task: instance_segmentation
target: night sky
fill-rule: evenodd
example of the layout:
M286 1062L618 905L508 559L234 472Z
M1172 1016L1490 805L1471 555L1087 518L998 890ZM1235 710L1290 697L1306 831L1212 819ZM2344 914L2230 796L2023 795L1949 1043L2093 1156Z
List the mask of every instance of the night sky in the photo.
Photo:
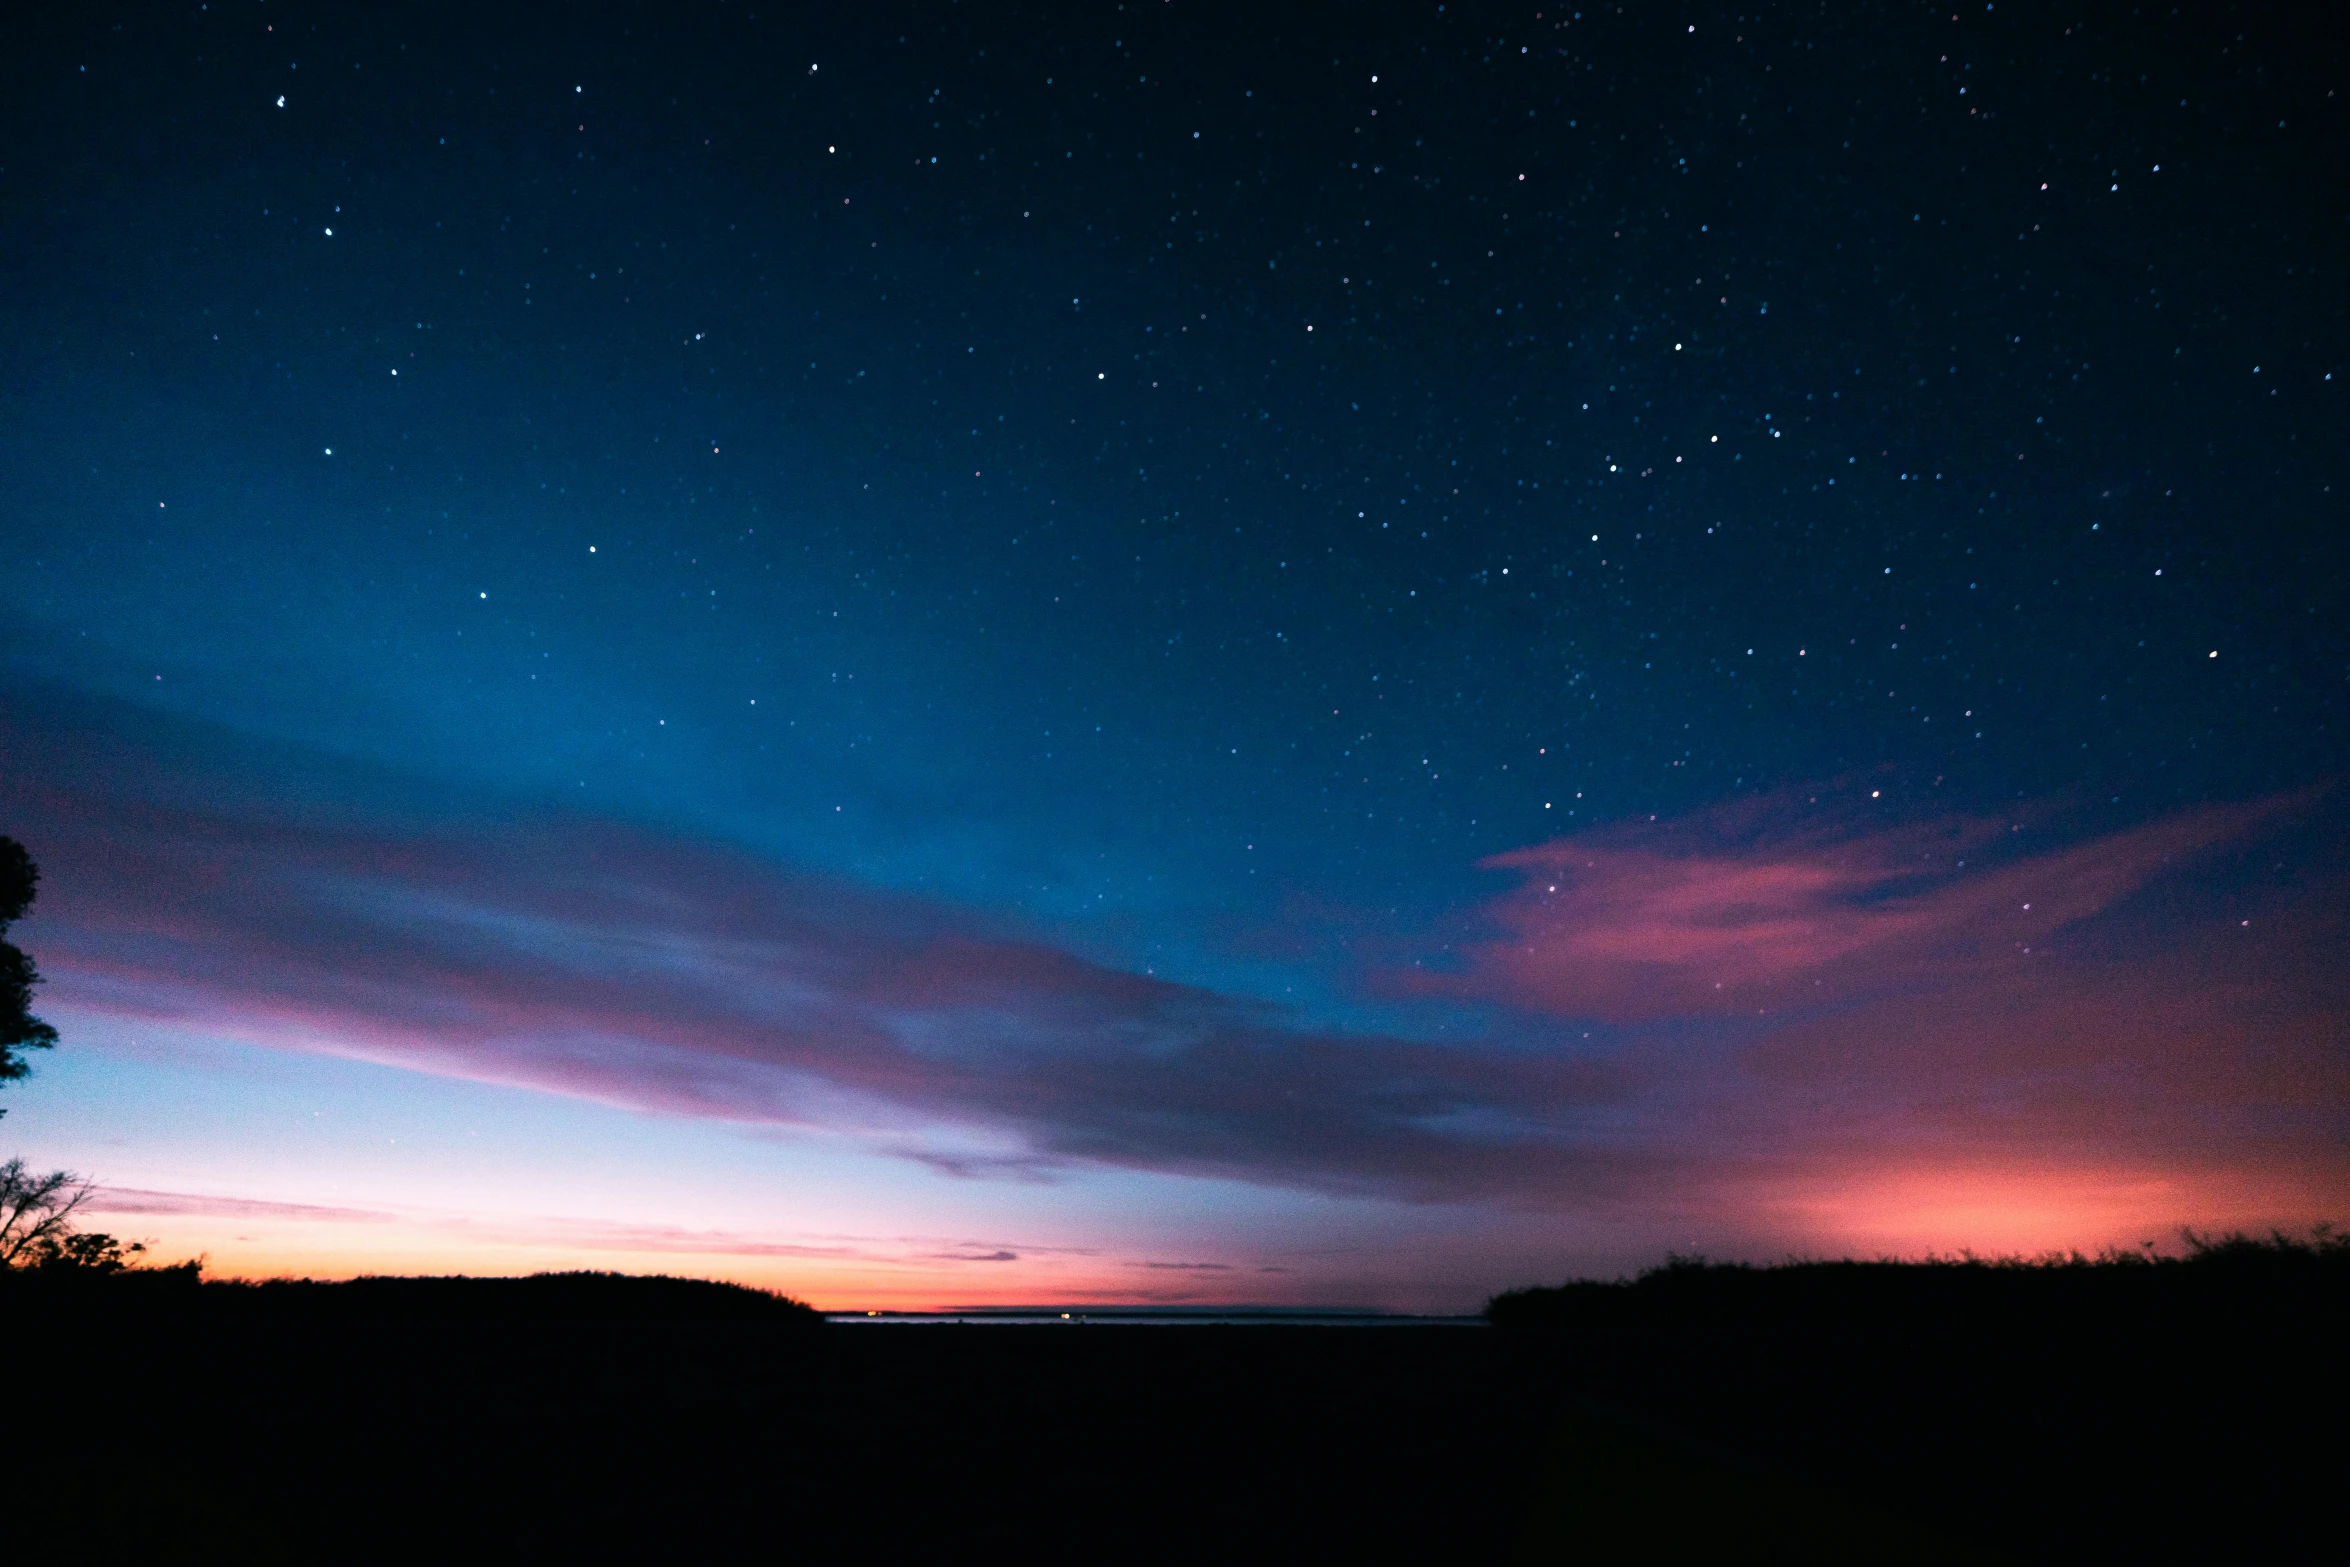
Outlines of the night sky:
M0 63L0 821L43 865L41 902L18 927L64 1042L5 1094L7 1149L107 1181L104 1226L235 1275L607 1267L739 1277L840 1306L1116 1299L1474 1306L1499 1287L1706 1253L2037 1251L2350 1216L2350 536L2350 72L2324 7L978 4L347 7L233 0L28 14Z

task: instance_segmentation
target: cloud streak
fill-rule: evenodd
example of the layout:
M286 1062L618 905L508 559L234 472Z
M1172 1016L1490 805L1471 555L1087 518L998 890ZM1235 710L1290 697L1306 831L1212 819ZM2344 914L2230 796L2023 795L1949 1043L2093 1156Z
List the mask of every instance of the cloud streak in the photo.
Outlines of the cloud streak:
M398 1222L398 1216L385 1210L251 1199L209 1194L160 1191L125 1187L103 1187L95 1191L83 1211L126 1215L281 1220L312 1223L362 1224L388 1224Z
M1466 973L1421 984L1426 992L1497 997L1529 1009L1627 1022L1677 1016L1751 1015L1760 1009L1814 1006L1982 975L2123 902L2184 861L2251 837L2309 798L2202 808L2088 839L2043 848L2017 817L1952 816L1896 824L1858 823L1848 806L1801 817L1788 800L1741 803L1697 819L1600 830L1492 857L1485 867L1517 874L1521 885L1484 911L1501 935L1469 944Z

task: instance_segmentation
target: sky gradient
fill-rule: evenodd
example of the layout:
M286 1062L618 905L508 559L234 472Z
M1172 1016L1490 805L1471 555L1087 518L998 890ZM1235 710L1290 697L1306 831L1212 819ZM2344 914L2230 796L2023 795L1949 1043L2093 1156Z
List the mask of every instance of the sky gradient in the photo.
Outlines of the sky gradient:
M2350 835L2345 834L2345 112L2340 39L2261 8L2146 21L2123 9L1366 7L613 7L344 10L242 1L45 18L1 70L0 821L43 865L42 900L18 927L65 1042L5 1095L7 1150L102 1178L107 1227L239 1274L607 1266L741 1277L839 1306L1124 1299L1474 1307L1496 1289L1663 1256L2045 1249L2350 1217Z

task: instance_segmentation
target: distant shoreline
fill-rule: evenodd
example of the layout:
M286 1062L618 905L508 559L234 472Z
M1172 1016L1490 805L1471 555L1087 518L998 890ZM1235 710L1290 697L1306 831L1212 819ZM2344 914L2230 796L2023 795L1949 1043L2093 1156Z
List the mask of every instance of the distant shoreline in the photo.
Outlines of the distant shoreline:
M1354 1327L1361 1328L1440 1327L1485 1328L1491 1325L1480 1315L1439 1316L1389 1313L1375 1310L1257 1307L1196 1307L1074 1306L957 1308L933 1312L876 1310L823 1313L828 1324L880 1326L980 1325L985 1326L1076 1326L1095 1325L1181 1327L1232 1326L1269 1327Z

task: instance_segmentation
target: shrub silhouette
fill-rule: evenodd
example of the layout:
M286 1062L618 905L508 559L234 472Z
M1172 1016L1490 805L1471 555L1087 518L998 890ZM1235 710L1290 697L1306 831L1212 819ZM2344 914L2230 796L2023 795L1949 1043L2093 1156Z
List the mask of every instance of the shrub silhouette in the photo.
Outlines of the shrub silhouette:
M1794 1260L1767 1266L1675 1256L1629 1280L1583 1281L1504 1292L1489 1300L1484 1315L1496 1326L1515 1329L1648 1327L1716 1321L1754 1326L1774 1319L1815 1320L1821 1314L1968 1316L2001 1309L2034 1311L2161 1305L2239 1297L2253 1279L2296 1298L2338 1298L2350 1285L2350 1236L2321 1225L2305 1239L2282 1234L2205 1237L2183 1230L2184 1255L2112 1249L2093 1257L2074 1252L2034 1258L1931 1257L1922 1261Z

